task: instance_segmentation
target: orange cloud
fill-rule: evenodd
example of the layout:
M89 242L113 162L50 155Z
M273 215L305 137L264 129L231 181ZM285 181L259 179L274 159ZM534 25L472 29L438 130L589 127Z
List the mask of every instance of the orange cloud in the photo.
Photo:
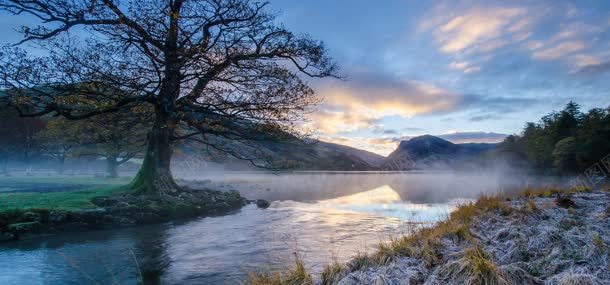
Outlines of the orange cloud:
M357 137L340 137L320 136L319 139L327 142L345 145L365 150L379 154L385 156L389 155L393 151L395 150L399 143L399 141L391 138L379 138Z
M326 100L316 111L308 116L308 122L303 126L309 130L313 130L325 135L347 133L364 129L373 130L382 128L381 119L387 116L400 116L408 118L420 114L453 110L462 102L462 96L453 93L440 87L427 83L410 80L403 80L367 73L356 73L356 78L349 81L326 86L319 88L318 94Z

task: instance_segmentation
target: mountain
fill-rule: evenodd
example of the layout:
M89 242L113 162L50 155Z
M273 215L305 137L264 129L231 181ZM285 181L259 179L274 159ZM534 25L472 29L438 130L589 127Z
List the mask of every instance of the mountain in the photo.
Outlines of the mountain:
M386 158L385 157L375 153L348 146L320 141L317 142L318 145L327 149L347 155L352 157L356 157L366 162L372 166L376 167L380 167L384 162Z
M286 141L271 141L263 143L266 152L271 155L278 164L284 166L288 169L305 170L351 171L375 170L380 165L384 157L358 149L346 146L330 143L315 140L307 143L302 143Z
M256 155L252 151L252 156L259 157L258 164L272 163L273 167L289 170L347 171L357 171L376 170L383 164L385 157L366 151L347 146L315 140L311 140L306 143L298 140L261 140L256 145ZM197 157L194 153L200 153L208 157L210 162L220 163L224 169L239 170L256 170L249 162L233 158L227 155L208 155L205 150L205 146L195 143L186 143L181 145L175 157L177 161L187 160L191 157ZM235 149L243 150L242 153L249 153L249 147L236 142L226 141L225 143ZM217 164L209 164L212 166Z
M395 151L388 156L381 167L383 170L428 170L455 169L469 166L476 163L480 156L496 148L497 144L483 143L475 143L455 144L441 138L429 135L424 135L401 142Z

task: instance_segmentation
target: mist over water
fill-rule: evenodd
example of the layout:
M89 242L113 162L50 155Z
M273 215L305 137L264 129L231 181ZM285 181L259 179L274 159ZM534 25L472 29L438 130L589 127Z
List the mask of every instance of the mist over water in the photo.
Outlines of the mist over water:
M458 204L466 202L483 193L514 190L526 185L559 184L559 180L549 177L537 177L518 174L508 175L496 172L483 173L433 172L382 173L372 172L309 172L281 173L209 171L199 177L184 177L182 182L194 188L204 187L219 188L225 190L236 189L248 199L268 199L272 205L264 210L251 205L229 215L118 230L65 234L6 244L0 250L0 284L11 284L28 280L33 284L44 283L55 284L80 283L137 283L141 276L148 283L193 284L234 283L245 278L247 272L271 267L280 269L293 262L294 252L298 251L311 271L318 272L334 257L343 262L347 261L359 252L372 252L378 242L386 240L390 237L409 232L415 224L435 222L446 217ZM13 272L28 273L28 279Z
M249 171L238 172L224 171L211 171L196 177L184 177L194 188L206 186L207 181L211 181L213 185L226 189L235 188L243 195L249 199L288 200L303 202L315 201L362 192L379 187L386 186L397 192L402 200L419 203L443 203L456 198L474 198L483 193L509 192L522 190L524 186L562 186L570 179L551 176L539 176L515 172L491 171L480 170L466 172L434 171L386 172L322 172L308 171L284 173L272 173Z

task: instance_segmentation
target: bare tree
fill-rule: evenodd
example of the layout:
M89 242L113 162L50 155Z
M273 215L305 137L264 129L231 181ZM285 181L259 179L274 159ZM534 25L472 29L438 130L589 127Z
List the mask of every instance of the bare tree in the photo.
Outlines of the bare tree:
M5 48L1 54L0 80L7 90L5 104L14 108L23 116L38 116L50 114L76 120L150 104L154 112L154 124L148 138L148 146L142 168L130 186L137 192L174 191L179 189L171 176L170 165L173 142L184 139L194 139L215 150L265 166L254 152L257 148L249 142L299 134L295 127L307 110L319 101L312 90L299 74L315 77L335 77L337 66L328 56L322 43L307 36L293 33L277 23L275 15L267 11L268 4L243 0L46 0L0 0L0 9L16 15L29 15L39 20L41 25L22 27L23 43L37 44L45 55L35 57L17 47Z
M73 157L75 152L83 143L84 125L80 122L77 123L69 121L64 118L55 118L47 123L46 128L36 134L36 138L44 155L57 161L58 165L58 174L63 174L64 170L65 162L68 157Z
M83 145L79 151L78 156L90 156L98 158L103 158L106 162L107 170L107 174L110 178L114 178L118 177L118 170L119 166L144 153L147 133L150 128L150 121L148 117L150 110L142 108L138 110L131 110L127 112L122 111L100 115L84 120L83 119L84 130L82 134Z
M41 146L35 138L45 127L45 121L39 118L20 118L13 110L0 109L0 174L4 174L8 175L8 165L9 159L14 158L29 164L34 156L40 154L41 150Z

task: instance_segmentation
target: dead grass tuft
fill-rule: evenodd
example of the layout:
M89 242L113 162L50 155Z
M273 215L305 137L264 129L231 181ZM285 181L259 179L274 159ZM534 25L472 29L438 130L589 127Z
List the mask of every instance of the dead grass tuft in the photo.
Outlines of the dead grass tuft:
M536 214L540 213L541 210L539 209L537 205L533 200L528 198L527 202L523 202L520 207L519 210L520 213L525 215Z
M280 272L250 272L248 275L248 279L247 284L256 285L282 285L281 275Z
M247 284L256 285L313 285L314 283L311 274L307 270L304 263L300 257L298 253L295 253L295 263L293 268L286 269L284 275L280 272L256 272L248 274L248 279Z
M601 252L605 252L606 247L602 238L599 234L595 234L593 237L593 242L596 248Z
M321 275L323 285L331 285L336 284L345 276L346 272L346 267L338 262L335 258L333 261L325 266Z
M505 284L507 283L501 273L497 268L490 255L480 246L475 246L465 251L465 258L468 270L468 274L471 278L472 284Z
M356 256L347 264L349 271L353 272L376 264L375 263L368 255L364 253L358 252Z

